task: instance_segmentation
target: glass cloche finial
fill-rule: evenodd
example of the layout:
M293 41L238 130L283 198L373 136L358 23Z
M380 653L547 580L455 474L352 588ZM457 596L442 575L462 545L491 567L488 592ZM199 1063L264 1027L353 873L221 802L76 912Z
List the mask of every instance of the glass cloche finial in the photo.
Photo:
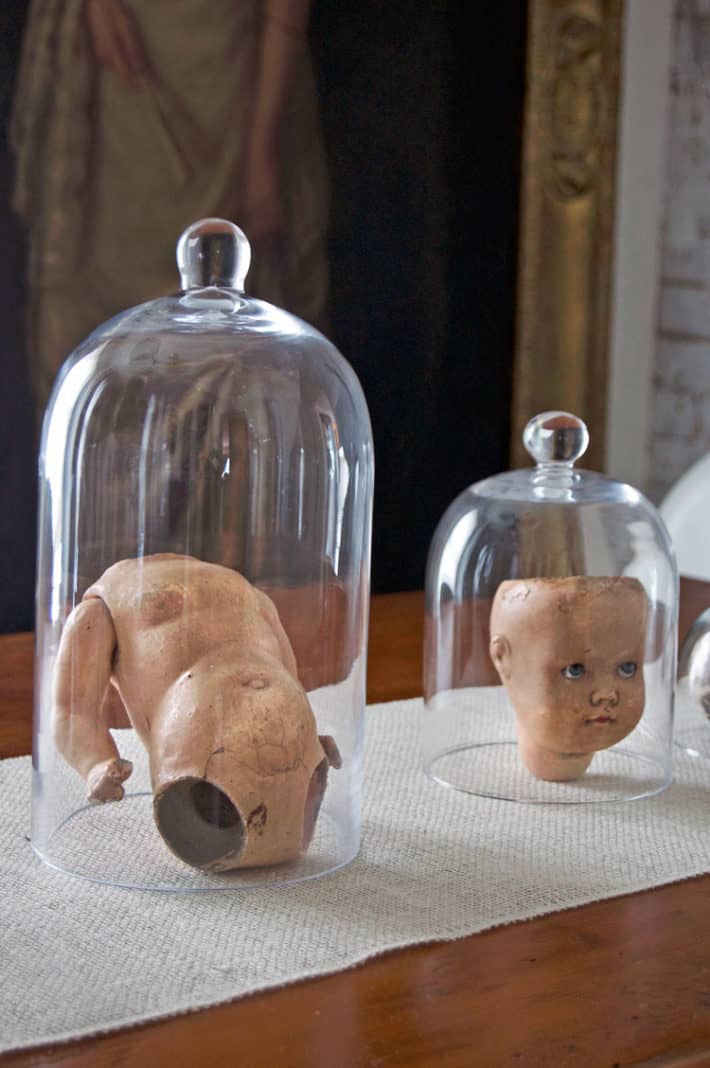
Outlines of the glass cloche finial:
M241 229L230 221L219 218L205 218L189 226L182 234L177 244L177 262L183 290L210 287L226 288L243 292L245 281L251 263L251 249L247 238Z
M589 435L587 427L583 420L571 413L560 411L547 411L534 416L527 424L523 433L523 443L528 453L537 464L552 463L573 464L583 455L589 445Z

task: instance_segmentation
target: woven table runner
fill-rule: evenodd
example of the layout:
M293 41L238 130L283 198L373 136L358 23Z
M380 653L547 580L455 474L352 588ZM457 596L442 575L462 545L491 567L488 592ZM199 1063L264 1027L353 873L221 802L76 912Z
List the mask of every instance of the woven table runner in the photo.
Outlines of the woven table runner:
M673 784L656 798L611 804L529 805L474 797L433 784L419 769L420 699L371 706L367 709L363 844L356 861L336 873L291 887L264 890L174 894L125 890L94 884L51 870L36 858L28 842L31 769L29 757L0 761L0 1051L58 1042L205 1007L260 990L348 968L386 950L422 942L453 939L499 925L687 878L710 870L710 761L675 747Z

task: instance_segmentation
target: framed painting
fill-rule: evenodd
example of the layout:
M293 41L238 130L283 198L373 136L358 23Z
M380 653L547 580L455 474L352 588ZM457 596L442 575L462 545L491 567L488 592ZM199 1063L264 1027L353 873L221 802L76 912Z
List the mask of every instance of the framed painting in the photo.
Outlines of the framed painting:
M649 99L665 107L672 0L519 0L476 5L474 18L465 0L428 4L352 0L336 5L314 0L308 37L319 94L330 181L330 287L332 336L361 379L372 415L377 461L372 587L378 592L422 588L428 547L437 522L452 498L477 479L523 462L519 432L530 416L549 407L571 409L588 421L592 441L586 463L637 482L643 466L651 386L654 301L665 137L662 115L646 122ZM17 518L3 530L0 558L8 593L0 625L4 630L31 627L35 414L30 403L23 345L23 234L8 209L14 166L5 138L0 160L4 189L0 212L9 290L18 289L1 326L12 388L2 400L3 451L12 469L2 484L2 511ZM3 11L5 49L2 120L7 122L28 2L13 0Z

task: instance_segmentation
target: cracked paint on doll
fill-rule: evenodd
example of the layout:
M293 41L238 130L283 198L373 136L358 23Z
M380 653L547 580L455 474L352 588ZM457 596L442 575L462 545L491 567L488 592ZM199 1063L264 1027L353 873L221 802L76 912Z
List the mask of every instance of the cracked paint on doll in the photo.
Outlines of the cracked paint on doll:
M120 801L133 766L120 757L109 727L132 724L148 752L157 826L169 848L187 863L211 872L293 861L310 842L327 783L328 767L340 767L340 755L332 737L320 738L308 698L298 678L294 654L272 600L233 570L185 556L160 554L113 564L89 590L65 623L55 668L53 690L54 741L66 760L86 781L88 799L97 802Z
M524 764L535 777L552 781L574 780L584 774L596 751L613 746L629 734L640 721L645 705L644 664L648 625L648 599L638 579L627 577L568 577L505 581L497 590L491 612L490 654L515 711L519 753Z

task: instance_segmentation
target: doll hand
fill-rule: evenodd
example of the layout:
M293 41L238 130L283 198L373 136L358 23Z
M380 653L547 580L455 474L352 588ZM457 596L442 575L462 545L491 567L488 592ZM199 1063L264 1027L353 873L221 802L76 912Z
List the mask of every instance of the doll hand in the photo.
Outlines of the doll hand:
M94 802L119 801L124 797L124 790L121 784L131 775L133 768L131 761L120 758L114 758L95 765L91 770L87 778L87 799Z
M339 770L342 766L342 758L337 744L332 736L328 735L327 736L319 735L319 740L326 756L329 766Z
M120 0L86 0L86 17L94 54L98 63L117 75L128 84L136 84L146 69L146 60L139 34L132 17Z

